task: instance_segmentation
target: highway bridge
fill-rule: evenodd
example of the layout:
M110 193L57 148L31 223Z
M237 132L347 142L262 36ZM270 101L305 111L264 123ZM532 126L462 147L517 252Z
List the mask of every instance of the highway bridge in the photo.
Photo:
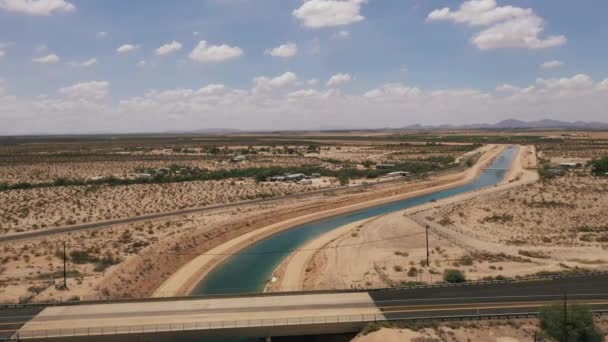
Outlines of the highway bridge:
M105 302L88 302L43 306L4 306L0 311L0 339L32 341L159 341L192 337L206 337L211 338L284 336L310 334L322 334L358 331L369 322L420 319L451 319L471 317L493 317L525 315L534 315L541 306L561 301L565 293L570 301L589 304L596 312L608 312L608 273L559 277L555 279L541 278L497 283L483 282L458 286L434 286L415 288L399 288L362 291L313 292L147 299Z

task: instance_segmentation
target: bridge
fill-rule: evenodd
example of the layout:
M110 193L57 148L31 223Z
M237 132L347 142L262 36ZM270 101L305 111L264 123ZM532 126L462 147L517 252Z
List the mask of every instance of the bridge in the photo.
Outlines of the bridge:
M596 313L608 313L608 273L591 274L497 282L480 282L469 284L449 284L410 288L394 288L362 291L310 292L148 299L105 302L88 302L54 305L25 305L3 306L0 313L0 339L34 341L161 341L179 338L200 337L225 339L232 337L260 337L357 332L370 322L399 320L448 319L536 315L541 306L561 301L565 292L569 300L589 304Z

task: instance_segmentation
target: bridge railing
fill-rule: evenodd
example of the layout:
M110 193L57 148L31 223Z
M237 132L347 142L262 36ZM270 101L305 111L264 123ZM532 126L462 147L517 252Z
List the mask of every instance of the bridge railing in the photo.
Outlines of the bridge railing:
M143 324L106 327L73 328L69 329L43 329L19 330L12 338L16 340L50 338L82 336L116 335L127 334L141 334L167 332L230 329L268 327L300 325L328 324L345 323L363 323L387 320L382 313L372 313L370 314L323 316L295 317L260 319L234 320L210 321L182 323Z
M538 311L523 311L508 313L493 313L478 309L471 309L471 312L464 311L457 315L432 315L400 317L389 313L378 313L347 315L298 317L264 319L230 320L181 323L145 324L116 326L112 327L96 327L84 328L21 330L14 334L11 340L17 341L31 339L112 335L149 334L169 332L179 332L230 329L257 328L271 327L300 326L320 324L361 323L361 324L384 321L434 321L500 319L530 318L538 316ZM595 315L599 316L608 314L608 310L592 310Z

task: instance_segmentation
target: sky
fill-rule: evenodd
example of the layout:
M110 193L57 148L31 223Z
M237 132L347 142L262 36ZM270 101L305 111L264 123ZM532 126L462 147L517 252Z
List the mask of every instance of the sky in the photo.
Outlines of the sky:
M569 1L565 0L287 0L0 0L0 135L37 134L186 131L212 129L271 130L402 127L413 124L454 124L491 123L506 119L534 120L546 118L570 121L608 121L608 24L605 19L608 3L604 0Z

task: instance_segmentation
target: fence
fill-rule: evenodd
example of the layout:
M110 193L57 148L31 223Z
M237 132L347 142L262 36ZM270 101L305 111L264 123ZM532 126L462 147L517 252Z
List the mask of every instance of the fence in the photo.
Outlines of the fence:
M224 329L238 329L280 327L338 324L349 324L358 323L362 326L367 323L378 322L413 321L445 321L468 320L503 319L528 318L538 317L538 311L532 311L500 313L484 313L479 309L471 309L471 313L464 312L458 315L431 315L404 317L385 317L383 313L371 314L347 315L312 317L301 317L268 319L234 320L195 322L179 324L149 324L85 328L25 330L16 333L6 341L15 341L27 339L56 338L135 334L151 334L177 332L200 331ZM597 316L608 314L608 310L591 310Z

